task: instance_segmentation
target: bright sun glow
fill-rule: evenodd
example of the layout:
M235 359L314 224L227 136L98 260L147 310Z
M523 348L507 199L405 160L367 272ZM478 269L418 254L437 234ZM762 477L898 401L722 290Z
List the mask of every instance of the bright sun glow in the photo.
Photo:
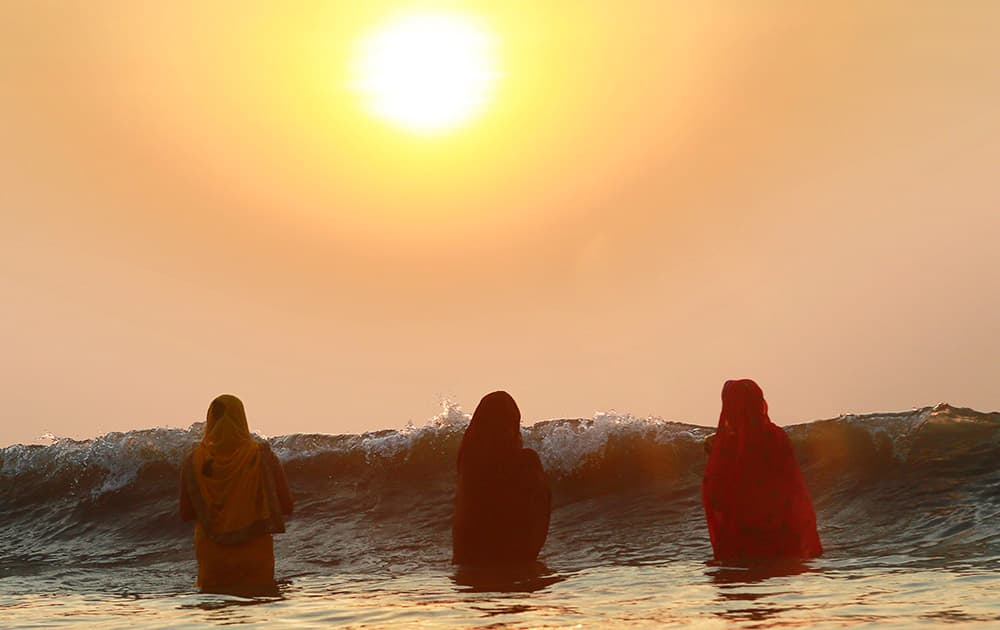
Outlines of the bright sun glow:
M494 40L478 21L465 16L447 13L422 13L397 17L362 41L355 69L355 87L364 95L368 107L374 114L417 133L432 134L446 131L468 120L489 102L498 73L495 67Z

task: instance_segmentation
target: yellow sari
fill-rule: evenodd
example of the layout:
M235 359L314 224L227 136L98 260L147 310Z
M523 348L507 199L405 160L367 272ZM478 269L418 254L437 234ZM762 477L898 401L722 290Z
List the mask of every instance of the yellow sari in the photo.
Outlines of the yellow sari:
M203 589L236 586L265 586L273 584L274 558L271 533L284 532L284 522L269 461L273 457L267 446L257 442L251 436L242 402L234 396L223 395L214 400L209 410L204 439L194 450L184 468L183 481L196 515L195 548L199 566L197 585Z

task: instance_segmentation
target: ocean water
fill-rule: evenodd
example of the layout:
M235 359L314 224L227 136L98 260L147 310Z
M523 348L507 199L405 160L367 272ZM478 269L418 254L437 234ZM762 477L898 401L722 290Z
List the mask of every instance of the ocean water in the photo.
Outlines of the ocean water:
M45 446L10 446L0 452L0 627L52 627L87 624L107 628L226 625L309 627L698 627L857 626L914 627L943 624L1000 627L1000 415L940 405L906 412L848 416L787 427L814 501L826 554L815 561L733 566L713 565L698 492L705 459L700 441L712 429L685 424L612 415L542 422L523 429L525 443L539 452L552 483L554 504L549 538L536 565L498 572L460 570L450 564L450 519L455 477L454 459L468 416L452 405L424 426L354 435L288 435L268 439L285 466L297 505L286 534L275 537L279 588L267 594L212 595L195 592L192 527L177 518L178 465L203 428L138 430L81 441L62 439Z

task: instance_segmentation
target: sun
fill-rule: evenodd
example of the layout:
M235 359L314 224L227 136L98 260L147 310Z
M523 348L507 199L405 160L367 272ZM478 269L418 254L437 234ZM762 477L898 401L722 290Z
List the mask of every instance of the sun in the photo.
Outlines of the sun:
M498 76L495 55L495 40L481 22L469 16L450 13L419 13L396 16L360 42L355 63L353 85L362 96L368 109L375 115L412 132L431 135L448 131L473 118L491 101Z

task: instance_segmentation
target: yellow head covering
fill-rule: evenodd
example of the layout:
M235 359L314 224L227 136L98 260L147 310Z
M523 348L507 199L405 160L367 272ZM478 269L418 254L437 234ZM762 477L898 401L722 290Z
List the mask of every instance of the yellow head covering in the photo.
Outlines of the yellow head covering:
M243 404L236 396L222 395L214 400L209 409L204 438L192 453L189 490L200 524L211 539L224 544L235 544L258 534L284 532L284 524L274 485L274 478L261 446L250 434Z

